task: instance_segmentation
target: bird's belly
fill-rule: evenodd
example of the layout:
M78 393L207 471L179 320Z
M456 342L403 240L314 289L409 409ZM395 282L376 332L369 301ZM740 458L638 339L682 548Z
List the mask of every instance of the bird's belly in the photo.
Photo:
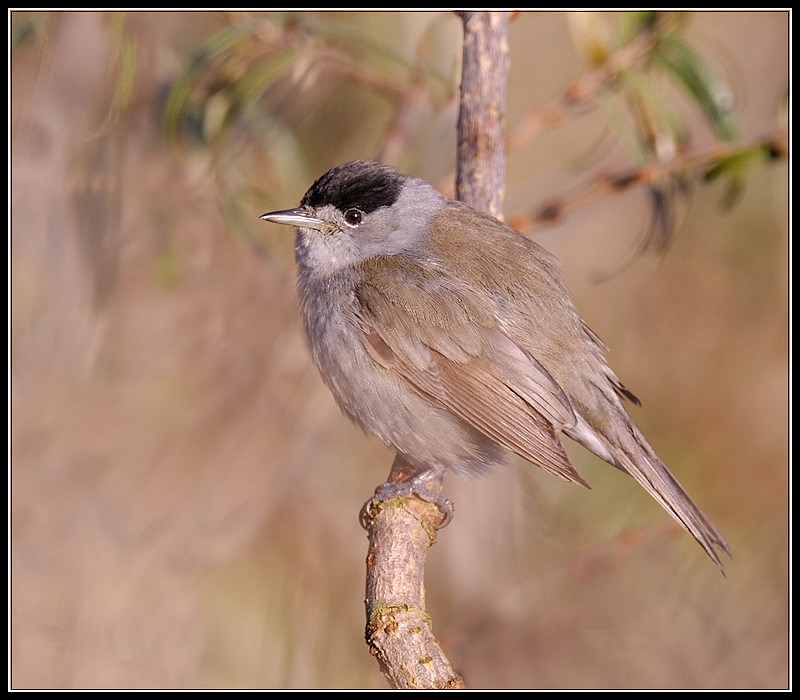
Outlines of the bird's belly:
M396 372L377 363L366 349L357 331L349 324L329 315L322 319L317 319L314 328L307 328L309 344L314 361L342 411L366 432L377 436L386 444L404 454L422 468L438 470L452 469L458 472L472 474L484 471L496 463L504 461L504 453L501 448L439 404L436 400L421 394Z

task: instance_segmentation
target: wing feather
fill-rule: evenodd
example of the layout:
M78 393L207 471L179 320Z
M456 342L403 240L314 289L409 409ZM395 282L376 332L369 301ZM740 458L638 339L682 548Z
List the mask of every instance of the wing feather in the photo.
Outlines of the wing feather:
M566 396L550 374L530 355L516 345L502 330L493 313L476 306L474 301L456 289L439 286L433 300L424 267L401 267L400 274L409 277L404 285L381 284L381 273L373 273L358 292L363 343L373 359L403 376L416 391L434 400L498 444L565 480L588 486L571 464L556 433L574 425L577 420ZM401 258L383 259L383 265L402 265ZM424 316L412 327L407 321L415 312ZM409 289L415 291L413 300L406 297ZM399 278L389 274L391 281Z

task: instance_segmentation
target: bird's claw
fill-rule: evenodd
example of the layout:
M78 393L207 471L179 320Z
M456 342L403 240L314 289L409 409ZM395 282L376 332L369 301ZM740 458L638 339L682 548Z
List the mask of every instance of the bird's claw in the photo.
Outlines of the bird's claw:
M362 507L359 514L359 521L362 527L367 531L370 518L370 511L374 503L387 501L395 498L412 496L437 506L444 517L437 527L438 530L448 525L454 516L454 503L431 489L431 481L417 477L413 477L405 481L397 482L386 482L381 484L375 489L375 493Z

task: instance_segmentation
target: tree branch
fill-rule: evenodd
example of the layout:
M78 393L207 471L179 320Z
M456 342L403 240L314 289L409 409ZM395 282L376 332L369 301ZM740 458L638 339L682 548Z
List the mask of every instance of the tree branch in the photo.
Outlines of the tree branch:
M367 562L366 608L367 612L366 640L388 680L396 689L459 689L464 687L462 678L456 673L433 635L431 621L425 609L423 577L426 552L436 541L436 533L443 516L436 505L414 497L403 497L381 502L373 501L365 516L370 541Z
M459 108L456 198L474 207L485 211L498 218L502 218L505 187L505 115L507 76L509 59L508 30L509 12L461 11L464 34L460 110Z
M602 89L610 85L626 70L638 64L647 56L654 46L656 39L652 33L644 33L609 57L603 64L588 71L576 79L565 89L564 93L543 107L531 107L526 110L517 124L510 128L506 135L506 148L512 150L535 137L543 130L557 125L576 107L595 100Z
M726 170L722 166L726 163L732 164L730 170L735 173L736 162L778 159L788 156L788 134L783 129L763 140L736 144L718 141L702 151L682 153L667 161L650 163L644 166L615 173L600 173L589 182L573 191L550 199L539 205L535 211L515 215L509 222L514 228L527 234L545 226L551 225L568 213L609 197L639 187L650 187L670 176L710 179L717 174L725 174Z
M390 684L397 689L463 689L463 680L454 670L433 634L431 621L424 607L424 566L427 549L435 543L437 529L442 525L443 513L438 505L413 496L405 496L382 501L373 499L362 512L362 522L369 535L366 592L366 641ZM508 57L508 12L469 12L459 12L464 24L464 52L458 132L457 197L471 205L501 218L504 189L505 140L503 135ZM394 483L405 481L414 475L412 468L398 456L387 480Z

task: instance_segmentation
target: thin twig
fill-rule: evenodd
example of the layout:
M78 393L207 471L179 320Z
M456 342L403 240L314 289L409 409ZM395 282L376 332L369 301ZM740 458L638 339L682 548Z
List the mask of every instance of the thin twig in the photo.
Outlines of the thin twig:
M614 53L601 65L581 75L565 88L564 92L544 107L532 107L526 110L516 125L508 130L506 137L506 146L508 150L514 149L538 135L543 129L551 127L561 122L571 110L596 98L600 90L610 85L622 72L631 68L648 56L656 41L656 36L651 33L644 33Z
M616 173L601 173L584 186L568 194L562 194L547 201L531 212L515 215L508 223L518 230L527 233L551 225L568 213L611 196L639 187L652 185L671 175L691 175L705 177L709 171L723 160L736 157L761 154L767 158L780 158L787 154L787 138L785 132L781 131L768 139L752 143L736 144L718 142L703 151L681 154L667 161L650 163L645 166Z

